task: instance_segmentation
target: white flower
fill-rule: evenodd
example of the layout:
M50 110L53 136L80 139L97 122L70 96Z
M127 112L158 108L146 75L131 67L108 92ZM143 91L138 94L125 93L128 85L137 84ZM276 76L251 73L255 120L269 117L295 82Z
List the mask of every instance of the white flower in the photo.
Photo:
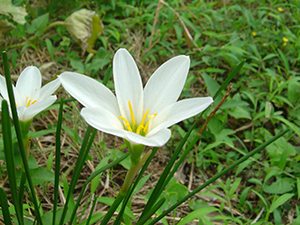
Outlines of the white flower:
M186 56L178 56L171 59L166 62L155 71L143 89L141 78L136 64L134 60L127 50L123 49L119 49L114 56L113 65L113 74L115 86L116 96L105 86L91 78L74 72L64 72L59 77L65 89L85 107L82 109L81 114L88 124L101 131L127 139L133 145L140 144L150 146L162 146L168 141L171 135L170 126L199 113L208 107L213 101L212 97L195 98L185 99L177 102L184 85L188 72L190 64L190 59Z
M17 81L16 86L13 86L13 90L19 119L21 121L27 121L32 119L36 115L54 103L56 96L51 94L60 86L60 80L58 79L48 83L48 84L41 88L42 78L39 70L34 66L29 66L24 69L20 75ZM6 86L5 78L0 74L0 93L5 100L9 103L9 99Z

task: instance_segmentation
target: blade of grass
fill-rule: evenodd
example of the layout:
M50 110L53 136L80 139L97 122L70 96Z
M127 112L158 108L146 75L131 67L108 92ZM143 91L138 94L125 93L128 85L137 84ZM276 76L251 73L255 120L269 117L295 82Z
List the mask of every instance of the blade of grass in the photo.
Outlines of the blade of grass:
M28 163L23 141L20 126L17 112L16 105L12 88L11 76L10 73L8 59L7 53L4 50L2 53L4 69L6 83L8 95L9 96L10 106L15 128L17 138L20 152L25 172L29 186L31 192L32 200L35 210L37 222L40 224L44 224L42 222L38 204L37 203L37 197L35 193L34 186L30 175Z
M94 208L96 204L97 200L97 198L95 198L93 202L93 204L91 208L91 210L89 214L89 216L87 220L86 225L89 225L90 223L91 218L93 214Z
M92 131L92 127L90 126L88 126L87 131L83 140L83 141L77 160L75 165L75 169L72 177L71 182L67 196L66 201L62 215L59 224L62 225L64 221L68 208L68 203L73 192L75 188L75 186L77 182L81 171L90 148L94 139L96 132L94 129L92 135L90 135ZM90 138L90 142L89 140Z
M19 202L20 206L24 205L23 204L23 199L25 187L26 179L26 173L25 175L24 171L22 171L21 179L19 189ZM22 210L21 210L22 218L23 216L23 210ZM23 208L21 206L21 209Z
M94 172L93 174L89 176L87 180L85 182L81 189L81 191L78 197L76 204L72 213L71 218L69 222L69 224L71 224L74 218L78 207L80 203L81 199L82 198L86 187L96 176L112 167L119 163L129 156L129 153L126 153L120 158L110 163Z
M56 133L56 142L55 161L55 171L54 190L54 194L53 213L53 223L51 224L55 225L56 214L58 197L59 176L60 172L60 164L61 146L61 139L60 141L62 123L63 115L63 98L61 98L60 101L60 106L58 116L57 126Z
M101 222L101 224L99 225L107 225L112 216L118 207L121 203L125 196L119 193L115 199L113 203L110 208Z
M146 225L152 225L156 224L159 220L175 209L184 202L197 193L201 190L209 185L219 178L227 173L231 170L233 169L241 163L245 161L270 144L282 136L289 131L290 131L290 129L286 129L275 136L269 140L253 150L246 155L242 157L234 163L215 176L213 177L202 185L197 188L192 192L182 199L173 205L168 209L164 211L161 215L154 219L150 221L151 222Z
M230 82L234 76L236 76L240 69L242 68L246 61L244 60L240 62L234 69L223 83L219 89L218 90L213 97L215 100L221 92L222 92L225 87L227 87Z
M175 166L170 175L168 175L175 162L185 143L191 133L206 110L204 110L200 115L195 121L195 122L190 128L186 134L173 154L162 174L149 199L144 209L140 218L141 219L142 219L145 213L150 210L165 187L168 183L177 169L184 159L183 156L180 160L180 164L179 165L179 161ZM215 100L225 87L229 84L232 79L238 72L242 67L244 65L245 61L241 61L238 65L229 75L227 78L218 90L214 96ZM193 142L197 143L196 142L200 137L201 136L196 136L193 141ZM184 155L186 156L190 150L189 148L185 151Z
M141 225L145 223L158 209L162 206L166 199L164 198L161 199L146 213L141 220L140 219L136 225Z
M5 157L6 163L9 182L11 192L17 218L20 225L25 224L23 223L22 212L22 204L20 204L17 188L15 171L14 156L14 151L12 143L11 128L11 123L9 115L8 106L7 102L3 99L1 108L2 112L2 124L3 140Z
M0 189L0 199L2 214L4 219L4 223L7 225L12 225L11 218L8 207L7 198L5 191L1 188Z

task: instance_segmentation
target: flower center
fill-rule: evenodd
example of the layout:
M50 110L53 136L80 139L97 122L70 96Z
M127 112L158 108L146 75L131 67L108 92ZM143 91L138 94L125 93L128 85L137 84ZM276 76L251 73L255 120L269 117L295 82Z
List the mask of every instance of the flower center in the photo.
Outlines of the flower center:
M28 98L30 97L26 95L25 104L25 106L26 108L33 104L37 102L37 100L32 101L32 99Z
M149 109L146 111L144 115L140 124L138 125L136 124L136 120L134 114L132 106L130 100L128 103L130 111L131 117L131 125L129 122L125 117L121 116L118 117L123 120L125 123L125 129L127 130L143 136L145 136L151 124L152 120L157 114L155 113L151 115L148 115L149 111ZM148 117L148 121L147 118L147 116ZM147 123L146 121L147 120Z

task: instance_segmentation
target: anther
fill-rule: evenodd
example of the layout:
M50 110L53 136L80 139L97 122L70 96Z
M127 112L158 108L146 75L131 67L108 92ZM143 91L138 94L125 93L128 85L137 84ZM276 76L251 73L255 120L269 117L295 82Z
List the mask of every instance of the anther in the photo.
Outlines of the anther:
M130 107L131 120L133 127L136 125L134 114L132 106L130 101L128 101L129 109Z
M141 134L139 133L143 130L144 126L143 125L139 125L136 131L136 134Z

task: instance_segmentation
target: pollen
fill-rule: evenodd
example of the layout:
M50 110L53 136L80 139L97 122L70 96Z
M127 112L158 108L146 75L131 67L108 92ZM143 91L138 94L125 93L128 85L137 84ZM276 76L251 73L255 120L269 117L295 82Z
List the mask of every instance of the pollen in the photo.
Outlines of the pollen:
M130 124L129 120L122 116L119 116L120 119L123 120L125 129L131 132L133 132L139 135L145 136L147 133L149 129L150 126L151 128L151 123L153 119L157 114L148 115L149 113L149 109L145 112L139 125L137 125L137 123L133 110L132 106L130 101L129 100L128 104L130 112L131 122Z

